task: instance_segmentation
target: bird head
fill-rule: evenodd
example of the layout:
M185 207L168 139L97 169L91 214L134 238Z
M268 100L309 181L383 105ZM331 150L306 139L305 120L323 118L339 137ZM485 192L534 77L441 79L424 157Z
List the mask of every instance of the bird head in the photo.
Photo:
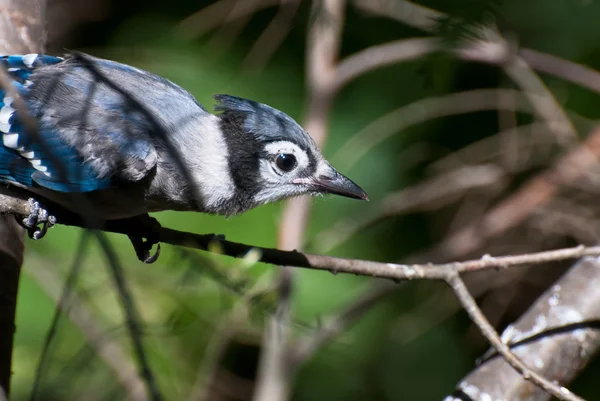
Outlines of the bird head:
M221 124L229 150L229 167L237 189L242 197L253 206L305 194L316 195L333 194L356 199L367 200L367 194L354 182L337 171L323 156L312 138L299 124L286 114L265 104L229 95L217 95L215 111L219 112Z

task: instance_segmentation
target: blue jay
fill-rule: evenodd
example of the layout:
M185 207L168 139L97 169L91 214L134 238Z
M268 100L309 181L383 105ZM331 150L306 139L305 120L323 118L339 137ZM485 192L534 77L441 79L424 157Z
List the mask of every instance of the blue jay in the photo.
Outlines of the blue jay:
M229 95L215 95L217 114L209 113L191 94L170 81L137 68L75 52L66 58L35 54L3 56L0 60L37 128L35 135L26 129L25 118L17 109L13 93L0 88L0 182L27 192L31 197L33 213L22 221L34 237L41 237L54 220L41 205L45 200L72 211L78 196L84 196L90 207L102 220L123 219L164 210L193 211L230 216L241 213L259 205L305 194L335 194L358 199L367 199L366 193L356 184L333 168L325 159L311 137L288 115L265 104Z

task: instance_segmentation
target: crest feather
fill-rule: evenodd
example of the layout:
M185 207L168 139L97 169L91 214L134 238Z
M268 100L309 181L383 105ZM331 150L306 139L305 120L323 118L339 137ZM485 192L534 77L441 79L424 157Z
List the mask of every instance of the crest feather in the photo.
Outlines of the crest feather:
M231 95L220 94L213 96L217 102L215 106L215 111L221 112L225 115L236 115L242 117L244 130L258 139L265 142L272 141L285 140L290 141L306 149L317 148L313 140L302 128L295 120L283 112L265 104Z

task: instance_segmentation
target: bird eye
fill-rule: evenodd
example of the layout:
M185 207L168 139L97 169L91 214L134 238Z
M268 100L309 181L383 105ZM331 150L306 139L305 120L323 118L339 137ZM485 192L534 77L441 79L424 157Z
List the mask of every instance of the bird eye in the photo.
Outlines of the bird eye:
M295 168L297 163L296 158L293 154L286 154L282 153L277 156L276 160L276 164L279 169L285 172L289 172Z

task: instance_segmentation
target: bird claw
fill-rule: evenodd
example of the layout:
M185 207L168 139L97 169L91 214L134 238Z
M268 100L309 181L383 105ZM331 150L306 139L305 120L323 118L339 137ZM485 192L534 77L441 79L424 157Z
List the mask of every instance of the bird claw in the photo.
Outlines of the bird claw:
M133 236L130 235L129 238L132 244L137 255L138 259L144 263L149 264L153 263L157 260L160 255L161 250L159 241L154 239L148 238L144 241L141 237ZM157 248L154 254L149 254L155 244L157 244Z
M27 231L28 235L31 239L38 240L45 236L49 228L56 224L56 217L49 214L47 210L41 207L40 203L33 198L29 198L28 201L31 211L29 215L23 219L18 221ZM40 223L42 227L39 227Z

